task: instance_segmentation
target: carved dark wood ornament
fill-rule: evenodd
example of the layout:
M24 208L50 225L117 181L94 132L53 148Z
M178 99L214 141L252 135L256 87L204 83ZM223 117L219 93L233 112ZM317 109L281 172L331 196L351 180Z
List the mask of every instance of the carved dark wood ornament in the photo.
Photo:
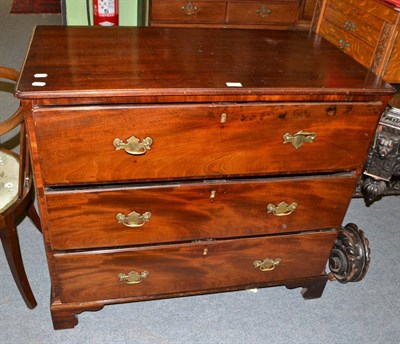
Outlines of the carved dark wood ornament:
M382 67L384 56L387 51L387 46L390 41L389 39L392 31L392 25L389 24L385 22L383 26L382 31L379 42L376 48L376 50L373 61L371 67L371 69L374 73L379 74Z
M374 142L371 147L364 168L364 176L360 181L357 187L356 194L363 195L368 203L375 201L385 194L395 194L400 192L400 182L398 177L400 176L400 109L390 106L388 106L382 116L376 133Z
M330 275L330 279L336 280L342 283L353 282L357 282L363 279L368 270L370 262L370 253L369 242L362 231L354 224L350 223L340 229L339 233L334 245L329 261L329 267L331 271Z

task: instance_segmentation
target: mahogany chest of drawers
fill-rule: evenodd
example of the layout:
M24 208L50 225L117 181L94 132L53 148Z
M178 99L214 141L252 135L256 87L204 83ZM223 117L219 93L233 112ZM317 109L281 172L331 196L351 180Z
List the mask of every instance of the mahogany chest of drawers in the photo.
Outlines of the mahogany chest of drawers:
M169 0L151 0L149 11L149 22L151 26L183 26L237 28L270 29L293 29L300 30L309 28L313 14L316 0L270 0L266 1L254 0L211 0L191 1Z
M351 56L360 63L370 69L376 74L380 76L386 81L392 83L400 83L400 39L399 35L400 25L400 11L396 9L394 5L387 2L376 0L321 0L318 4L314 23L316 31L325 38Z
M377 124L393 89L341 51L317 35L284 31L159 28L39 27L35 30L16 91L25 111L44 238L52 286L51 311L55 329L74 327L81 311L98 310L108 304L279 285L290 288L303 287L304 298L320 297L327 280L325 269ZM331 264L338 267L336 255ZM119 48L109 51L110 43Z

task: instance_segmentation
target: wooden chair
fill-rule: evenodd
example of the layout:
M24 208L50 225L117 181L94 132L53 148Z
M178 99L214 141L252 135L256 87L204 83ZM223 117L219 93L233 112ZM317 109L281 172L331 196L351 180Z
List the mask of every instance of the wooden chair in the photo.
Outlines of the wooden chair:
M15 114L0 123L0 136L10 131L20 124L20 155L5 149L0 146L0 237L8 264L16 284L28 308L33 309L37 304L28 281L22 260L17 230L17 225L27 214L40 231L40 220L34 206L34 199L33 184L29 152L26 143L26 136L23 112L20 106ZM0 79L5 79L15 83L19 75L18 71L0 66Z

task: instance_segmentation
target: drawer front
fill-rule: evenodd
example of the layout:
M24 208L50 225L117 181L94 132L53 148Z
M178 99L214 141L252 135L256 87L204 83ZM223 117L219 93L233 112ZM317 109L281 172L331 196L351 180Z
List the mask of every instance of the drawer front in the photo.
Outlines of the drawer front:
M325 232L247 239L242 239L140 249L117 250L112 252L104 251L95 251L83 253L60 254L54 255L60 286L60 297L62 302L74 302L118 299L122 298L151 299L158 295L163 297L203 291L215 291L231 287L245 288L252 285L282 281L290 279L317 276L322 274L337 233L333 230ZM128 277L132 271L130 282L140 282L128 284L122 279ZM270 269L262 272L261 268ZM269 258L270 262L264 261Z
M200 240L212 238L222 238L310 230L322 228L332 228L340 226L356 181L354 176L347 175L338 177L300 178L273 179L269 180L182 184L109 190L95 190L83 192L61 192L47 195L48 220L53 250L59 250L110 247L169 242Z
M390 53L390 57L385 73L383 77L384 80L391 83L395 83L399 84L400 82L400 36L398 33L393 47Z
M245 175L262 175L280 172L287 173L351 169L362 164L380 113L380 104L317 104L277 105L238 105L232 106L208 105L117 107L96 107L41 109L35 112L34 116L42 177L45 185L56 185L69 184L170 179L231 177Z
M356 8L356 10L362 12L369 13L391 24L396 24L398 16L398 12L389 4L383 1L367 0L331 0L332 3L336 2L340 4L345 7L348 5L352 7Z
M220 1L222 2L190 1L175 1L153 0L151 10L151 20L158 22L185 23L222 23L225 21L226 7L226 2Z
M375 47L378 42L384 22L383 20L361 9L349 5L347 1L344 2L340 1L330 1L327 6L325 16L327 20L358 38Z
M368 68L369 68L372 62L373 57L375 48L372 46L357 38L340 27L339 27L324 19L321 24L319 33L325 38L348 54L358 62Z
M299 6L297 1L287 1L273 2L269 1L259 2L250 2L230 2L228 5L228 10L227 19L230 24L278 24L293 25L297 20L299 13Z

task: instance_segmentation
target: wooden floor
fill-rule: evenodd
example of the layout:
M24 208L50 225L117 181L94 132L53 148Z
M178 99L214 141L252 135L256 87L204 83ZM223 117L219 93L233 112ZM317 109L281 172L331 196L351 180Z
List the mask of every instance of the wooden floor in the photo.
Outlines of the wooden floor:
M14 0L12 5L11 12L15 14L18 13L61 13L61 0Z

